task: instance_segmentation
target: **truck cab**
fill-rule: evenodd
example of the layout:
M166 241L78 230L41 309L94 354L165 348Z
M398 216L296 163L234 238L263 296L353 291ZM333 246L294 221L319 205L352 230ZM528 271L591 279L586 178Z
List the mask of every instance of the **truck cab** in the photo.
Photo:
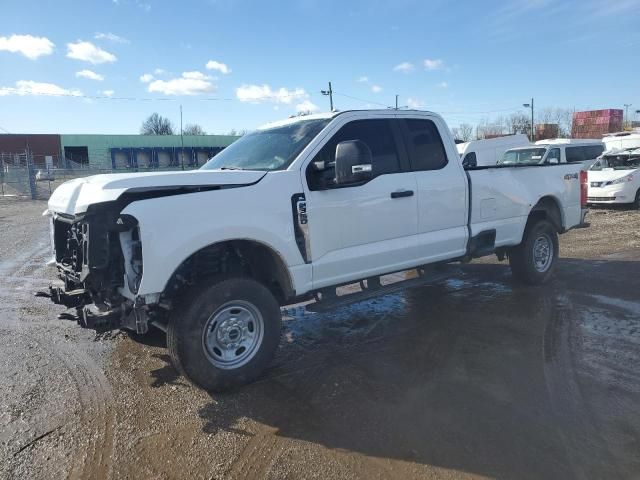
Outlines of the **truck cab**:
M552 164L572 162L580 162L586 170L589 168L605 150L604 142L596 140L554 139L556 140L545 140L537 141L534 145L510 149L505 152L498 164Z

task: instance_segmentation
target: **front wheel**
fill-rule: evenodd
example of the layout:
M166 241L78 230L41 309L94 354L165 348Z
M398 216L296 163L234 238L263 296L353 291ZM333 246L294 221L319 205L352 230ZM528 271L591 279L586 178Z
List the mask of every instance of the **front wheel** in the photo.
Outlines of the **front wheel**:
M513 276L519 281L531 285L539 285L548 281L554 271L559 251L559 247L557 231L551 223L545 220L540 220L527 225L522 243L509 251L509 261Z
M633 203L633 208L640 210L640 189L639 189L636 194L635 199Z
M220 279L197 290L176 309L167 329L167 344L171 358L177 369L194 383L208 391L222 391L251 382L257 378L272 359L280 339L281 317L279 306L273 295L266 287L252 279L245 278Z

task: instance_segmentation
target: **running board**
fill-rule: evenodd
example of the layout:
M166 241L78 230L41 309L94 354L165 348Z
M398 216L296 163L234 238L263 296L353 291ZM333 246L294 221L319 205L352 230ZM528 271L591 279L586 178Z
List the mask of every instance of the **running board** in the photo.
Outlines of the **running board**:
M377 277L367 280L367 284L371 283L376 286L365 286L363 281L360 282L361 291L344 295L324 294L322 298L305 306L307 311L319 313L327 312L333 309L378 297L402 291L406 289L433 284L452 277L462 275L461 270L456 266L443 266L436 270L431 269L427 271L423 269L409 270L407 272L416 271L418 276L414 278L403 280L386 285L380 285Z

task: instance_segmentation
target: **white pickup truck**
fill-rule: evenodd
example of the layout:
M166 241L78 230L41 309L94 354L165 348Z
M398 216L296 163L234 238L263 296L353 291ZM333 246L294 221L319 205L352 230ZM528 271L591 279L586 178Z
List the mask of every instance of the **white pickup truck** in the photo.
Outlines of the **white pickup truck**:
M223 390L255 379L268 364L279 343L281 328L280 306L313 300L307 308L321 310L441 278L447 264L492 254L503 260L508 257L514 277L528 284L542 284L552 275L558 255L558 233L585 226L586 178L580 164L497 166L463 169L452 135L441 117L425 111L353 111L298 117L266 126L241 138L196 171L98 175L66 182L55 191L48 204L56 266L64 286L52 286L43 294L75 311L80 325L97 329L127 328L145 334L150 323L166 331L168 348L176 367L195 383L208 390ZM419 274L403 282L387 285L381 275L413 269ZM359 284L356 293L336 295L337 286Z

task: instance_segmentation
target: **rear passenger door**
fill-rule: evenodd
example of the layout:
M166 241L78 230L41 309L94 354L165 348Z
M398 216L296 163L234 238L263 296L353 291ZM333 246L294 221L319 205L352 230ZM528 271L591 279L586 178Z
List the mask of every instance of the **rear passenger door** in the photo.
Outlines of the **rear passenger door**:
M444 124L439 127L433 120L426 119L404 119L400 121L411 167L416 175L418 203L418 237L419 259L421 263L456 257L466 253L468 209L466 177L461 168L458 157L448 156L442 138L447 138Z

